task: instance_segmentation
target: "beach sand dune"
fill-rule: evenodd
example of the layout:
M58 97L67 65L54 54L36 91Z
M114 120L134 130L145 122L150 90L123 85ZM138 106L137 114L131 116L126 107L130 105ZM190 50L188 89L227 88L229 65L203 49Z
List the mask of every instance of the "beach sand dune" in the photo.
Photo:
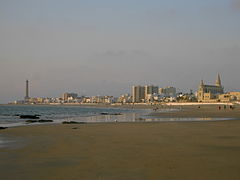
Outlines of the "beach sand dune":
M20 139L21 145L14 147L5 147L0 149L0 173L1 179L7 180L8 179L34 180L89 179L95 180L100 179L134 179L138 180L145 179L180 179L211 180L215 179L222 180L240 180L240 120L232 120L230 121L206 122L172 122L150 123L106 123L74 125L46 125L26 127L11 128L1 131L1 136Z

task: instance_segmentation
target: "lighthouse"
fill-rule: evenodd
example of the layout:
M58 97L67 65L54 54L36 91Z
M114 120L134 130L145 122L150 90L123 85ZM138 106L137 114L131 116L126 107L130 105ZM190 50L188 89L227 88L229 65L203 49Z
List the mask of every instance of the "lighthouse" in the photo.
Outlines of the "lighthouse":
M25 100L29 100L29 82L30 81L26 80L26 87L25 92L26 90L25 94L26 92L25 96Z

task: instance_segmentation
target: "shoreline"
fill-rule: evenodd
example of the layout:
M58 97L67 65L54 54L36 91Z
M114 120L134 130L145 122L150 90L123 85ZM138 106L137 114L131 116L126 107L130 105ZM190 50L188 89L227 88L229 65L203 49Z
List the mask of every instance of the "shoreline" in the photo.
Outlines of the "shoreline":
M58 103L40 104L10 104L12 103L6 104L0 104L0 106L8 106L6 105L13 106L68 106L91 107L109 107L132 108L143 108L162 107L177 107L181 106L181 107L200 106L218 106L227 105L227 106L231 105L236 106L240 106L240 102L224 102L208 103L190 102L183 102L185 103L177 102L171 102L167 103L161 103L157 104L151 103L149 104L145 103L141 103L131 104L133 103L125 104L117 104L119 103L113 104L106 104L98 103L100 104L94 103L62 103L64 104Z
M182 122L186 120L183 119L187 119L187 121L191 121L189 119L193 118L192 122L197 120L196 119L204 119L202 120L210 119L207 121L218 121L219 118L222 122L222 119L240 119L240 106L234 106L234 109L230 109L229 106L225 106L225 110L223 104L222 106L216 105L202 105L200 106L190 105L188 106L153 106L146 108L142 106L134 109L129 107L123 106L116 107L108 106L79 106L77 107L96 108L111 108L124 109L135 110L139 109L142 110L146 110L146 114L140 114L136 112L134 113L138 116L133 119L126 120L130 122L134 121L136 122L143 121L150 121L157 122L160 118L159 122L165 121L171 120L172 121L178 121ZM79 119L86 119L81 122L89 123L97 123L100 121L106 122L104 121L104 117L110 119L108 120L114 122L113 119L117 119L116 121L120 122L122 118L126 118L128 113L124 112L121 116L117 116L107 115L105 116L100 114L96 115L92 115L87 117L80 117L78 119L72 121L82 121ZM2 127L7 127L16 126L14 127L23 126L27 126L47 124L59 124L63 122L56 120L52 123L30 123L22 122L22 124L16 123L18 124L4 124L0 125ZM55 107L50 105L39 105L42 106L46 106ZM25 106L33 106L31 105L22 105ZM69 108L69 105L65 106ZM87 120L88 118L93 120ZM35 106L40 106L38 105L32 105ZM219 106L221 108L219 111ZM102 116L102 120L96 120L101 119ZM157 107L157 109L153 109ZM152 111L148 110L152 109ZM198 120L196 121L202 121ZM95 122L94 120L95 117Z

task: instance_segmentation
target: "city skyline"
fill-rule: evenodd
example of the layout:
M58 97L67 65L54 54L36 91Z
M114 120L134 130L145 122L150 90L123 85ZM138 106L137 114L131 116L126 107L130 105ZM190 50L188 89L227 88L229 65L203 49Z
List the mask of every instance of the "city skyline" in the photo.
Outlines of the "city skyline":
M240 97L240 91L224 91L224 87L222 83L220 74L218 72L215 84L208 85L202 79L197 91L190 90L190 92L177 92L176 88L171 86L161 87L152 84L150 85L132 85L131 89L131 93L123 92L122 91L121 95L115 96L108 94L88 96L74 92L65 92L59 97L46 97L42 96L38 97L31 97L29 94L29 80L26 80L25 89L25 93L24 100L20 99L8 103L13 104L61 104L70 103L78 104L99 103L103 103L111 104L118 103L122 104L129 103L151 103L182 102L204 102L208 103L217 102L229 102L238 101Z
M95 0L86 2L55 0L49 1L25 0L20 2L13 0L2 0L0 4L0 90L0 103L5 103L21 98L24 93L23 79L28 79L32 83L31 95L35 97L56 97L65 92L75 92L89 96L109 94L116 97L125 92L129 93L132 85L153 84L160 87L173 86L184 92L189 92L191 88L196 91L202 78L206 83L214 81L217 73L221 74L224 87L226 91L235 91L240 89L239 71L240 61L240 22L240 4L238 0L191 1L187 0L181 1L157 1L153 0L147 1L110 1L104 0L100 2Z
M142 86L143 85L137 85L137 86L142 87L144 90L144 96L146 96L149 94L155 94L164 93L164 89L168 88L170 89L174 88L175 89L175 93L173 94L176 94L177 92L175 87L167 86L163 87L159 87L152 84L150 84ZM79 94L75 92L65 91L67 92L62 92L62 94L57 96L52 97L48 97L40 96L38 97L45 98L57 98L59 97L63 99L66 99L66 97L64 96L71 95L71 97L76 97L87 96L89 95ZM30 96L30 81L27 79L25 82L25 94L22 95L22 100L28 101L28 99L33 98L39 98L35 96ZM120 97L118 96L129 94L129 95L133 95L133 90L132 88L136 86L136 85L131 85L131 90L128 90L128 92L123 92L117 96L114 97ZM94 94L96 95L91 95L94 96L114 96L110 94ZM179 93L183 93L179 91L178 93Z

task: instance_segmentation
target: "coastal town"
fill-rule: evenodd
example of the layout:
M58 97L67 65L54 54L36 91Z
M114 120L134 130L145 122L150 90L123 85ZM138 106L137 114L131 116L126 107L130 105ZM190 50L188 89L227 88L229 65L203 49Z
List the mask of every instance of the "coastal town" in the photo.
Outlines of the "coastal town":
M240 17L240 0L117 0L0 0L0 174L1 180L171 180L240 180Z
M30 97L29 92L29 81L26 79L25 95L24 99L15 101L10 103L11 104L59 104L85 104L89 105L94 104L108 104L112 105L135 104L143 104L147 105L173 103L230 103L240 103L240 92L236 91L232 92L225 92L224 88L221 81L220 75L218 74L215 84L209 85L205 84L202 79L196 92L191 91L188 93L177 92L177 88L171 86L167 87L160 88L159 86L151 85L142 85L132 86L131 90L131 94L122 94L121 96L117 97L107 95L105 96L90 96L92 97L84 96L80 96L76 93L72 93L66 92L61 95L61 97Z

